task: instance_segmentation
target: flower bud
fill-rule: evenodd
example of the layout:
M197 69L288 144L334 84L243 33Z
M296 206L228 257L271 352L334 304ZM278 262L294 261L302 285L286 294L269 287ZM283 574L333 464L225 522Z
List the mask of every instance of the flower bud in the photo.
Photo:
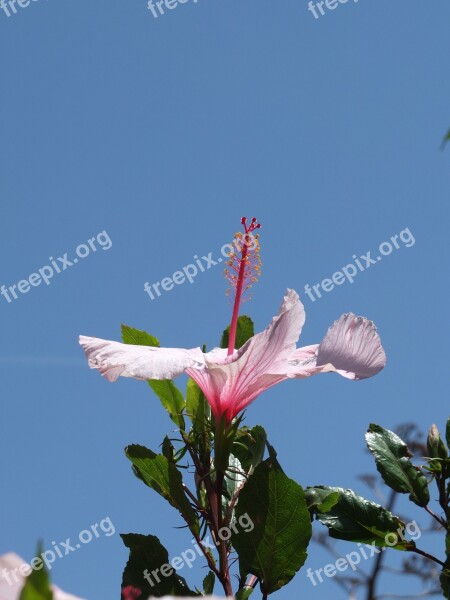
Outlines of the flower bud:
M430 429L427 440L427 448L429 458L448 459L448 453L446 448L440 436L437 426L433 424Z

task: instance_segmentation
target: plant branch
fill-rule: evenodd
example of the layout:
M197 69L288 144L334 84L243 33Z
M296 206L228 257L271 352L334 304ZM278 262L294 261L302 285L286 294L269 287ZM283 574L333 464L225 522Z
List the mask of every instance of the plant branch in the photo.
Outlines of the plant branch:
M428 514L434 518L439 524L447 530L448 529L448 525L444 520L439 517L427 506L424 507L424 508Z
M420 555L426 558L435 562L443 567L445 567L445 563L441 561L435 557L417 548L414 548L410 550L409 551Z
M374 566L368 578L367 587L367 600L374 600L378 578L381 572L381 569L384 556L383 552L379 552L376 557ZM391 512L395 503L396 497L396 492L393 490L391 490L388 501L387 505L387 509Z
M221 576L219 571L216 566L215 562L213 558L206 548L205 549L202 543L200 536L191 530L193 534L198 545L202 551L208 563L209 568L213 571L217 578L220 580Z
M448 498L446 490L446 482L445 478L442 474L436 481L438 487L439 493L439 503L443 511L446 518L444 527L448 533L449 530L449 525L448 523L449 515Z
M225 521L228 523L231 519L232 512L236 504L240 494L247 481L246 479L238 488L232 498L227 508L225 516Z

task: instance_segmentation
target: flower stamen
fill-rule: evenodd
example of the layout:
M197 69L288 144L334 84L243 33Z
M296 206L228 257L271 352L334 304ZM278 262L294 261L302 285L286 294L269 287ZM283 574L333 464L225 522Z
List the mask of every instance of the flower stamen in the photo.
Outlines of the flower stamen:
M246 217L242 217L241 223L244 227L244 233L238 232L235 237L235 246L239 250L230 252L225 275L230 284L230 289L226 292L229 293L231 288L235 290L234 304L229 338L228 355L233 354L235 349L236 335L240 304L245 300L245 296L249 291L253 284L257 282L260 275L261 268L260 247L258 234L254 235L254 231L262 227L254 216L248 225Z

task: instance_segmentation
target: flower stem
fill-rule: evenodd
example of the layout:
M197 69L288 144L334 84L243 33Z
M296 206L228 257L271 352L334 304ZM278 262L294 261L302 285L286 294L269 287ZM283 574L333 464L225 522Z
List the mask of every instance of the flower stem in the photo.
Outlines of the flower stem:
M220 531L226 525L223 520L222 511L222 492L224 480L224 473L217 471L216 476L217 504L218 523L217 542L219 544L218 548L219 556L219 565L220 579L226 595L229 596L233 594L230 578L228 560L228 553L227 542L221 538Z

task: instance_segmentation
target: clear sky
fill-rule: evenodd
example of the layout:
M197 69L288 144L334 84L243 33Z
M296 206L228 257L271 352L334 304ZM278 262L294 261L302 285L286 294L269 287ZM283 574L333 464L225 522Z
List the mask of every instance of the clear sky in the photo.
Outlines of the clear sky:
M9 17L0 9L1 124L0 153L2 216L0 285L14 286L54 260L62 272L8 301L0 295L1 347L0 471L1 475L0 553L13 550L30 560L39 537L48 549L109 516L117 531L115 536L103 536L55 563L52 576L62 588L89 600L118 599L121 574L127 555L117 532L155 533L174 555L188 547L190 538L172 527L181 523L162 500L135 479L122 450L129 443L142 443L156 450L171 423L146 384L124 379L112 385L87 368L76 336L83 334L119 340L121 322L150 331L169 347L214 346L231 316L220 265L152 300L143 289L192 263L194 255L220 256L220 247L232 239L242 215L256 216L264 225L261 235L263 275L246 310L261 330L276 312L286 287L298 290L308 310L302 345L319 342L330 324L344 312L352 311L375 320L388 356L388 367L376 378L356 384L332 375L285 383L265 393L248 410L247 423L265 425L286 473L304 485L325 484L350 486L367 493L357 475L374 467L364 452L364 432L371 421L391 428L406 420L443 426L448 415L448 301L450 150L440 152L440 141L450 125L448 62L450 6L446 0L351 1L315 19L305 0L189 0L155 19L144 0L35 0ZM313 302L303 288L319 283L369 251L376 260L380 244L408 228L390 254ZM280 599L326 600L339 592L331 580L313 589L302 570L292 585L276 595ZM106 230L93 252L70 267L57 257L75 258L75 248ZM327 561L314 545L308 563L316 569ZM201 583L201 570L184 573L192 585Z

